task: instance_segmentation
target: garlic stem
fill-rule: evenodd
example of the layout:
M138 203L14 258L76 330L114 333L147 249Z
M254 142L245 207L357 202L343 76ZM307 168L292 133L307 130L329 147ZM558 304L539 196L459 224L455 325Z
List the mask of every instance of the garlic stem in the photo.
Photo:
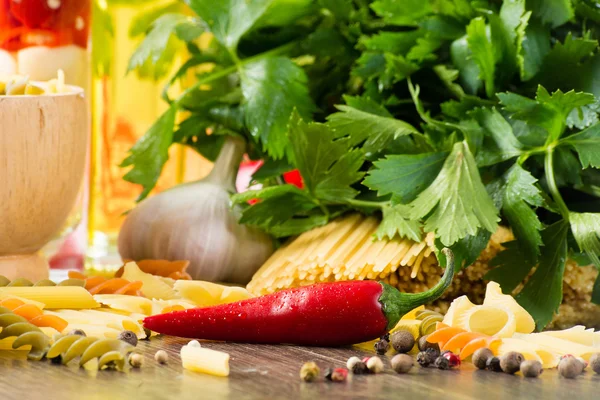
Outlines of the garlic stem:
M242 138L228 135L226 138L218 157L215 162L211 171L208 176L203 181L218 184L226 189L230 192L235 192L236 188L235 184L238 171L240 164L246 149L246 143Z

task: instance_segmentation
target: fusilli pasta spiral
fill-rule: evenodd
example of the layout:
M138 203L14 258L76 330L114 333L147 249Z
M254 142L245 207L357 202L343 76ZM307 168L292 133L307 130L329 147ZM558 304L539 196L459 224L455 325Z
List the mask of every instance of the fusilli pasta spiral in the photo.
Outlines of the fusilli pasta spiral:
M80 356L79 365L83 366L90 361L94 359L98 359L98 369L114 367L121 370L124 368L129 354L134 350L133 346L119 339L101 339L77 335L66 335L57 339L48 350L46 357L54 360L58 359L64 365L76 358Z
M30 345L31 349L28 354L28 358L32 360L41 360L44 356L50 344L50 340L47 335L42 332L40 328L27 321L27 319L16 314L6 307L0 307L0 326L2 329L0 332L0 339L16 337L12 345L12 349L17 349L23 346Z

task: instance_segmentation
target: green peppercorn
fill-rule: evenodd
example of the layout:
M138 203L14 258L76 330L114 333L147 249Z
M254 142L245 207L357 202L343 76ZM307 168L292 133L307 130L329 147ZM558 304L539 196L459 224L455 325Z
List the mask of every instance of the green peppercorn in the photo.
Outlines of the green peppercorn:
M437 357L434 363L434 366L439 369L442 370L446 370L450 369L450 367L449 360L446 358L442 356L438 356L440 357Z
M583 372L583 366L580 361L579 361L573 357L565 357L560 360L558 367L559 374L563 377L569 379L574 379Z
M86 337L86 333L83 330L79 329L74 329L69 332L68 331L68 335L77 335Z
M493 357L493 355L492 351L488 348L481 348L477 350L473 354L472 358L472 362L477 368L482 370L486 368L488 359L492 357Z
M500 366L503 372L510 374L513 374L519 371L520 365L524 360L523 354L516 352L508 352L500 358Z
M300 371L300 376L303 381L310 382L315 381L318 376L320 372L320 370L316 363L312 362L308 362L304 364L303 364Z
M591 356L589 364L590 364L590 368L597 374L600 374L600 353L596 353Z
M391 359L390 363L393 370L398 373L406 373L413 367L414 363L413 358L406 354L397 354Z
M118 339L130 344L135 347L136 345L137 347L138 340L137 336L134 332L127 330L120 332L119 336L118 334Z
M500 359L497 357L492 357L487 360L486 367L486 369L495 372L502 372L502 369L500 363Z
M390 336L390 340L393 347L398 353L407 353L414 347L415 341L413 335L409 332L404 330L400 330L395 332Z
M534 360L527 360L522 362L520 366L520 370L524 377L533 377L533 378L537 377L542 373L543 369L541 362Z
M158 350L155 354L155 360L160 364L167 364L168 360L168 353L163 350Z
M417 343L420 351L423 351L429 348L433 348L434 349L438 352L440 351L439 346L437 343L431 343L427 341L427 337L430 335L425 335L420 337Z

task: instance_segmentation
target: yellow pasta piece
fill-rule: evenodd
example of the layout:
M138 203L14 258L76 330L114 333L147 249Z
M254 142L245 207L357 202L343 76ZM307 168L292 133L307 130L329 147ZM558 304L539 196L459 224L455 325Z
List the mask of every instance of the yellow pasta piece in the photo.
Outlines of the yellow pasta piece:
M535 322L532 316L521 306L517 302L512 296L503 294L499 284L492 281L487 284L485 296L483 304L485 305L498 306L504 307L509 309L514 313L516 321L516 332L525 333L532 333L535 329Z
M63 333L67 333L73 330L79 329L85 332L88 337L93 338L102 338L113 339L117 338L122 331L122 329L117 329L102 325L89 324L81 323L72 323L68 327Z
M508 308L501 306L496 306L482 305L472 307L457 318L457 326L470 332L475 332L484 334L490 336L495 336L501 338L507 338L512 336L516 331L516 319L514 313Z
M577 357L581 357L587 360L594 354L599 352L599 349L591 346L584 345L571 341L545 334L538 333L524 334L516 333L514 338L523 340L527 342L535 344L548 351L562 355L571 354Z
M568 329L556 331L549 331L541 332L540 334L554 337L562 339L581 344L586 346L595 347L599 347L600 343L600 332L596 332L592 329L587 329L583 326L579 325Z
M188 309L197 307L197 305L193 303L186 300L180 299L165 300L161 300L153 299L152 302L152 310L151 315L161 314L167 312L171 311L178 308Z
M227 353L190 345L186 345L181 348L180 354L182 362L182 366L187 370L225 377L229 375L229 361L230 357Z
M202 281L179 280L174 283L174 288L181 297L192 302L198 306L203 307L234 302L247 299L253 296L244 288L240 287L233 287Z
M422 305L412 310L403 316L402 315L401 320L415 320L416 318L416 314L420 311L425 310L425 307Z
M151 315L153 310L153 301L145 297L113 294L108 294L106 295L97 295L93 296L96 301L103 305L107 306L112 309L130 313L134 313L147 315Z
M458 327L459 320L463 315L466 312L476 306L468 299L467 295L463 295L453 300L443 320L443 323L449 326L453 326Z
M134 332L138 338L142 339L146 337L145 331L139 321L125 315L113 313L106 309L97 309L95 310L83 310L79 311L73 310L65 310L47 311L46 314L55 315L63 319L69 323L69 324L62 333L66 333L74 329L83 329L79 327L84 325L101 327L93 330L100 336L95 336L84 330L88 336L101 337L112 337L112 330L120 331L127 330ZM109 329L106 331L101 330L105 327ZM73 328L76 324L79 328ZM109 336L105 335L108 331Z
M46 309L85 309L96 308L100 306L93 298L91 294L83 287L71 286L56 286L52 287L0 287L0 296L6 296L23 298L44 304Z
M501 356L509 352L513 351L521 353L528 360L536 360L541 362L544 368L553 368L557 366L560 359L560 354L550 351L535 343L532 343L521 339L513 338L503 338L496 355Z
M175 299L179 297L175 291L167 282L173 281L168 278L158 277L141 271L135 262L129 262L124 267L122 278L131 281L140 281L144 284L141 289L145 297L152 299L153 298L165 300Z
M0 290L0 301L8 298L15 299L21 301L26 304L30 304L34 305L38 308L40 309L44 309L45 305L45 304L40 302L29 299L24 298L7 294L3 294Z

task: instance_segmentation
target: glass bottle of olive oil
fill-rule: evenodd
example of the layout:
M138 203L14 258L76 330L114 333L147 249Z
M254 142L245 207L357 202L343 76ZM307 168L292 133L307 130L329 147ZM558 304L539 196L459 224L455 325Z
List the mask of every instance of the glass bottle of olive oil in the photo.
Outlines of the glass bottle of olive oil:
M131 24L143 22L144 14L151 15L153 10L172 4L175 0L94 0L92 32L92 64L93 70L92 93L92 142L89 203L88 212L88 236L87 266L102 269L112 268L121 262L116 247L117 236L126 212L135 206L135 201L141 191L141 187L123 180L123 176L127 171L118 166L126 158L128 151L166 109L166 105L160 96L168 75L161 80L141 79L134 72L126 73L129 59L143 37L130 37ZM184 181L202 176L208 168L208 164L195 155L179 146L172 146L170 156L156 187L155 192L163 190ZM194 173L186 175L186 164L194 164L189 170Z

